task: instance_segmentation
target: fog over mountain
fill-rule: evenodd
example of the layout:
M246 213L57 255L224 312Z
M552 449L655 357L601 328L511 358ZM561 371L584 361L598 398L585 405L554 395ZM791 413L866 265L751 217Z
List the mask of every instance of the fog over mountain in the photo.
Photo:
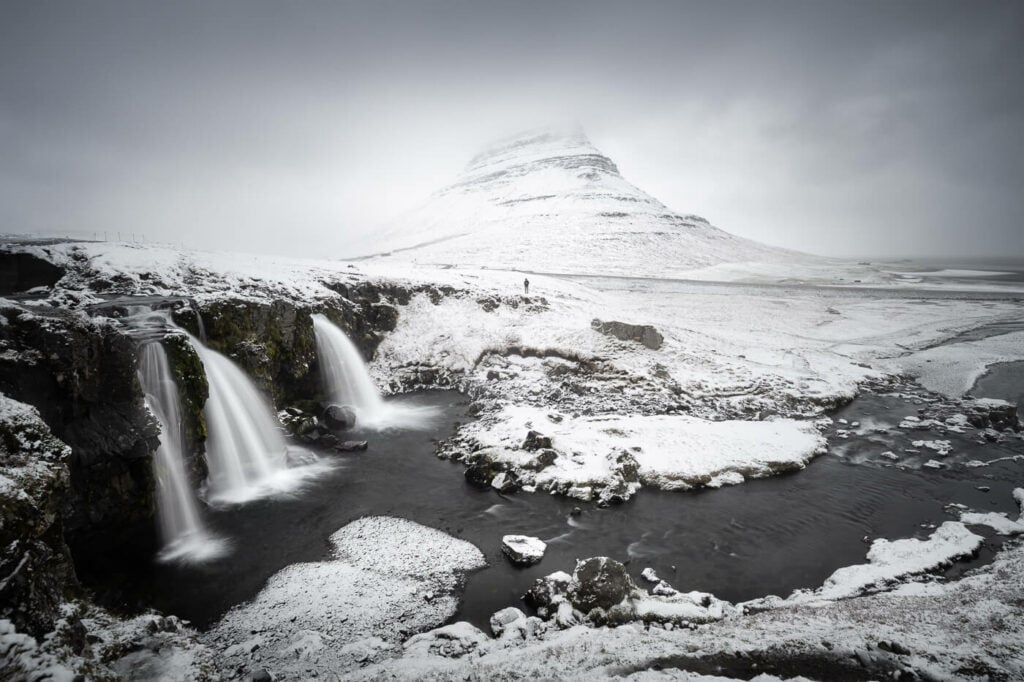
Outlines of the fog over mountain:
M1024 55L1024 7L1018 2L835 2L545 3L384 2L360 4L317 2L58 3L15 0L0 6L0 232L169 241L199 248L230 248L301 255L346 254L355 242L411 210L458 174L477 150L494 140L553 120L576 119L629 180L674 210L698 214L733 234L776 246L829 255L1024 255L1020 217L1024 211L1024 96L1018 82Z
M387 229L369 234L364 241L353 245L353 252L421 263L470 265L558 273L666 276L725 262L772 262L801 260L800 254L770 247L728 233L709 224L702 216L678 213L624 179L614 161L597 149L578 125L539 128L504 139L481 150L451 184L433 193L422 205L393 219Z

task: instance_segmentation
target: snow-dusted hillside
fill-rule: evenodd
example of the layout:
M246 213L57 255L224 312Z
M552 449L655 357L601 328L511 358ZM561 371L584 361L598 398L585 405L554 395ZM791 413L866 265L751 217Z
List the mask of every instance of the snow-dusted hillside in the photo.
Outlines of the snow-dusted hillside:
M599 151L578 128L567 131L549 129L534 131L499 142L477 155L453 184L435 193L423 205L397 220L389 229L355 246L353 255L383 254L389 259L554 273L632 275L651 277L676 276L685 271L721 263L789 261L808 257L731 235L697 216L678 214L624 179L613 161Z

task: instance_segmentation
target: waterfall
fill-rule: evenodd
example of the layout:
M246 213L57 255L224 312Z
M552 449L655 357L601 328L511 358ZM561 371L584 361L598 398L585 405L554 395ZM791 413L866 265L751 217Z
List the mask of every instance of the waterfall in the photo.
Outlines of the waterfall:
M342 330L322 315L317 314L312 316L319 358L327 391L332 402L352 406L357 412L357 417L367 421L372 421L381 415L385 408L385 403L369 374L367 367L358 349Z
M207 499L212 503L238 503L292 489L310 474L323 469L314 463L299 467L289 468L289 448L270 405L243 371L229 359L190 336L190 340L204 366L209 386L209 395L204 411L208 427L207 458L209 472ZM306 462L312 457L311 453L304 453Z
M343 331L322 315L315 313L312 317L321 370L326 392L331 402L350 406L356 411L357 425L373 429L382 429L398 426L405 428L425 428L437 413L430 408L390 404L385 401L370 376L367 366L358 349Z
M227 551L227 543L209 534L202 522L197 501L189 484L184 464L179 392L170 371L165 350L158 341L151 341L141 346L139 366L140 381L146 396L147 404L159 422L161 429L158 448L154 460L154 468L157 485L157 510L163 547L159 555L160 560L204 561L218 557Z

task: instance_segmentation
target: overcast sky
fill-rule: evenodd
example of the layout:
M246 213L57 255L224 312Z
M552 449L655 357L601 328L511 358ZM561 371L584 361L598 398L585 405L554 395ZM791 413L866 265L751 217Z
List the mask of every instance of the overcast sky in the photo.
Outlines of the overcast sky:
M138 2L4 0L0 5L0 233L134 234L199 248L229 248L303 255L343 255L347 238L406 211L452 179L481 145L548 120L576 119L630 181L680 212L702 214L722 229L773 244L829 255L1024 255L1024 1L1004 2L560 2Z

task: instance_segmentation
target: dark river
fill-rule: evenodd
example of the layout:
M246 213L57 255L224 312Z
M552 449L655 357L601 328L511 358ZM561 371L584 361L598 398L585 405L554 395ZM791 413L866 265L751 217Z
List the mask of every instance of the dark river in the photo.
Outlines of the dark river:
M409 395L397 400L438 407L441 415L431 430L364 434L371 444L366 452L347 454L319 453L338 465L294 497L261 500L231 509L205 512L212 532L231 541L234 551L219 561L199 566L164 565L153 562L153 537L120 556L76 556L80 575L105 605L131 610L151 606L206 627L232 606L253 597L272 574L291 563L327 559L329 535L352 520L365 515L389 515L417 521L473 543L484 552L490 566L470 576L457 619L466 619L486 629L489 616L500 608L517 604L534 579L560 569L571 573L576 559L605 554L626 563L638 582L643 568L651 567L678 589L708 591L732 602L817 586L837 568L864 561L870 538L926 537L931 527L954 517L943 508L954 501L982 511L1016 511L1010 491L1022 481L1020 461L1006 461L980 468L962 467L963 462L1024 454L1022 440L980 445L975 432L943 436L894 428L903 416L915 414L919 405L913 396L864 394L834 416L863 424L850 438L829 437L830 451L799 472L721 489L670 493L645 488L629 503L606 509L543 493L506 495L474 489L464 481L462 465L438 459L433 453L435 440L451 435L457 421L466 421L467 399L451 391ZM524 570L511 566L500 553L501 536L511 533L536 535L549 543L542 563ZM1023 362L998 366L977 386L977 395L1020 396ZM954 445L944 470L920 468L927 455L904 452L914 439L948 438ZM990 558L999 538L990 538L976 564ZM881 455L888 450L898 454L895 463ZM575 505L584 509L579 517L569 515Z

